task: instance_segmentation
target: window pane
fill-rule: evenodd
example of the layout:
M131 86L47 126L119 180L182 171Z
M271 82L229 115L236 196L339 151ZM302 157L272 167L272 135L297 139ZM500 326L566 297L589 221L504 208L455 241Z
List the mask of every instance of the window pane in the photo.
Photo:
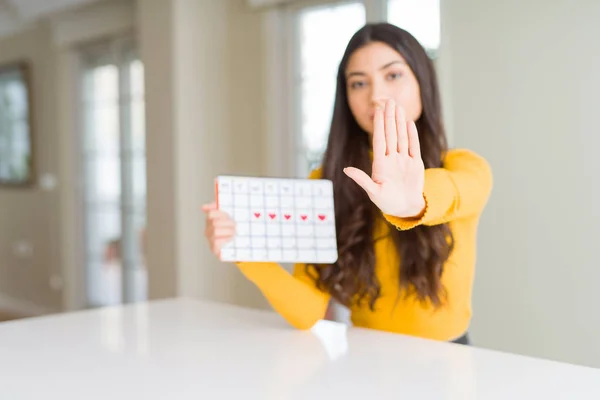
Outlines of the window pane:
M29 139L28 124L26 120L22 119L7 119L0 126L0 156L3 161L0 165L0 179L13 180L19 180L26 179L29 173L30 160L31 154L31 144Z
M118 70L116 65L109 64L95 67L87 71L85 78L85 91L84 95L86 100L96 103L107 102L114 102L118 101Z
M31 144L30 142L29 125L27 121L23 119L14 120L12 126L13 140L12 145L12 149L16 156L20 159L26 159L30 154Z
M108 205L91 205L87 207L86 224L86 239L87 243L88 257L95 260L100 261L105 264L109 258L107 252L111 244L119 239L121 234L121 211L118 204L110 204Z
M132 164L133 186L133 199L135 204L145 204L146 194L146 156L137 154L133 156Z
M87 156L86 161L85 188L86 187L87 202L92 203L119 203L121 196L121 160L117 153L112 155L107 155Z
M0 157L7 157L9 153L9 136L7 131L5 131L4 126L0 127Z
M438 49L440 44L440 7L439 0L388 0L388 22L404 29L409 32L429 51L434 51Z
M29 172L29 167L31 155L30 153L31 147L29 130L29 126L26 120L22 119L18 120L14 120L12 126L12 154L13 160L12 165L13 173L11 178L15 179L26 179Z
M126 57L128 94L125 98L127 106L125 128L124 132L126 145L123 156L123 167L127 182L125 195L123 199L126 211L125 218L125 224L126 234L130 239L124 249L123 255L125 262L125 280L127 296L130 301L146 300L147 296L147 274L145 266L145 251L144 240L146 229L146 161L144 79L144 72L143 65L137 57L137 53L132 50Z
M8 159L11 155L11 139L8 131L4 127L0 127L0 155L1 159ZM10 164L4 162L0 164L0 180L5 180L11 178L10 171Z
M89 69L85 75L84 79L84 96L87 100L85 103L85 124L84 141L86 150L94 153L117 154L119 147L119 125L118 70L116 65L104 65L95 67Z
M366 21L364 5L360 2L323 6L305 9L299 15L299 75L297 79L300 86L297 92L300 96L300 110L301 156L307 163L308 170L298 171L301 175L305 175L320 162L321 155L326 147L333 107L336 85L337 70L347 44L353 34L364 25Z
M91 305L96 306L112 305L121 302L121 259L120 255L121 249L120 243L121 229L121 213L118 207L110 206L88 207L86 215L86 231L88 276L88 299Z
M112 155L116 155L119 150L119 104L115 101L109 101L95 104L87 104L86 115L86 132L85 149L89 152L97 154Z
M3 96L9 116L16 119L19 118L27 118L27 95L25 86L22 82L17 80L20 77L15 77L15 81L8 81L5 86Z
M132 143L133 151L136 153L145 153L145 104L143 100L135 98L137 99L132 100L131 107L131 125Z
M131 79L129 92L132 97L139 97L144 95L144 71L142 62L139 60L135 60L130 63L129 67L129 71Z
M27 179L30 173L31 157L31 148L28 118L28 97L27 90L21 71L3 71L0 80L0 161L0 180L14 180L19 181Z
M121 268L122 270L121 245L122 226L121 221L121 184L120 134L119 123L120 116L119 97L119 72L116 64L106 64L106 58L103 65L91 65L84 71L83 92L84 131L83 131L85 206L85 222L88 304L92 306L102 306L120 303L122 297Z

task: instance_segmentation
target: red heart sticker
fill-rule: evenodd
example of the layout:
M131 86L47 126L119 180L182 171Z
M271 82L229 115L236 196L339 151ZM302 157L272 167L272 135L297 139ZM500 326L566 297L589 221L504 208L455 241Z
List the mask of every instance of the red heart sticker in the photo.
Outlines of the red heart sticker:
M261 214L262 213L255 212L254 215L256 218L260 218Z
M307 215L301 215L301 219L305 221L307 219Z
M270 215L269 213L269 217L272 219L275 219L276 218L276 214L272 213Z
M287 221L288 220L291 218L291 215L289 214L285 214L284 217Z
M326 218L326 216L321 214L322 215L318 215L318 218L322 221L324 221Z

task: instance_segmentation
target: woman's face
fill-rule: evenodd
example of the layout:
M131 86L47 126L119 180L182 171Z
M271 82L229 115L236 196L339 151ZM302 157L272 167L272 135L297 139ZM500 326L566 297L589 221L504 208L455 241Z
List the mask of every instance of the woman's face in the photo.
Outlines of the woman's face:
M420 87L414 74L400 53L382 42L372 42L354 52L349 59L346 70L347 92L349 107L360 127L369 134L373 134L373 122L375 110L378 105L383 106L386 99L391 98L395 100L396 104L403 107L408 121L415 121L420 117L422 110Z

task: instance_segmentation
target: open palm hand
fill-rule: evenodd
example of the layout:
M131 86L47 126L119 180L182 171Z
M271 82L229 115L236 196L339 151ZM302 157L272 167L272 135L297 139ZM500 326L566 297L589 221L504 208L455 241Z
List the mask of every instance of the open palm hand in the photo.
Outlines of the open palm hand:
M402 218L414 217L420 214L426 205L423 195L424 183L424 165L421 157L418 133L414 122L407 122L403 109L392 100L387 100L385 110L379 109L375 112L373 139L373 153L372 176L370 177L362 170L352 167L345 168L344 172L360 186L364 189L373 203L381 209L384 213Z

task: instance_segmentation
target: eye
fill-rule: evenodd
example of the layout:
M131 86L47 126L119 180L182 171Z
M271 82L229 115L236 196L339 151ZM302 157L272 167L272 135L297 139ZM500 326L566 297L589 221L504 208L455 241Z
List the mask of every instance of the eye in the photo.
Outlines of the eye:
M388 80L396 80L401 78L402 76L403 75L399 72L395 72L387 75Z
M350 88L353 89L358 89L366 85L367 84L363 81L354 81L350 83Z

